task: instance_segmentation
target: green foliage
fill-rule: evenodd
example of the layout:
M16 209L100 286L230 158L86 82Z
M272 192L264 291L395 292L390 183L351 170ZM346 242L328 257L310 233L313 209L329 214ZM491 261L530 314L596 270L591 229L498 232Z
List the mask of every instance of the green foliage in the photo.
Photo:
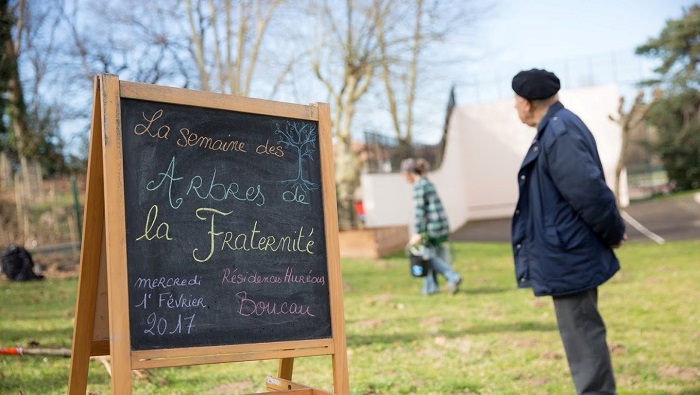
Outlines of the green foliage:
M661 65L654 70L669 87L684 89L699 88L700 76L697 66L700 62L700 5L694 5L687 9L680 19L668 20L665 27L658 37L650 39L646 44L639 46L636 50L637 54L661 59Z
M574 392L555 322L551 298L536 298L527 290L516 289L511 252L507 243L456 243L456 269L465 276L462 290L453 297L446 292L430 297L420 296L420 280L408 276L408 260L400 254L381 260L346 259L342 261L344 299L350 386L352 395L569 394ZM700 240L659 244L630 242L618 251L623 270L600 289L600 308L606 321L620 395L643 394L675 395L699 393L700 317L696 301L700 299L700 266ZM60 348L70 348L77 282L76 277L29 283L10 283L0 278L0 291L4 302L0 304L0 346ZM133 394L243 394L264 391L264 376L276 374L277 360L153 369L146 380L133 378ZM70 364L68 357L21 356L0 356L0 394L55 394L66 392ZM296 358L293 380L322 389L332 389L331 362L329 357ZM92 360L88 377L88 391L110 394L110 377L100 363Z
M700 72L698 68L700 61L700 5L692 5L678 20L669 20L659 36L650 40L636 49L637 54L661 59L661 65L654 70L660 78L645 83L662 86L666 92L664 96L656 99L648 118L649 122L657 128L660 139L658 149L669 178L674 183L677 190L686 190L700 187L700 90Z
M700 121L697 117L700 106L700 91L688 90L678 94L666 97L654 103L647 116L650 123L654 125L659 132L659 138L657 148L667 173L668 178L674 182L676 190L692 190L700 187Z

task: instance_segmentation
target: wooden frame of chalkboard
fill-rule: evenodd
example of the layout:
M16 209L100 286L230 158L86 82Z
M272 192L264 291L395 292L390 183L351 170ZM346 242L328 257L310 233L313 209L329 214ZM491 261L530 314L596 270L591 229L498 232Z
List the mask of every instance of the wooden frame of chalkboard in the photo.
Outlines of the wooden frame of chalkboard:
M331 355L335 394L349 394L330 119L328 104L316 103L307 106L123 81L115 75L101 74L95 80L80 273L68 394L85 394L89 356L110 355L113 393L131 394L131 370L215 363L280 359L278 377L284 383L291 383L294 357ZM308 393L325 393L306 386Z

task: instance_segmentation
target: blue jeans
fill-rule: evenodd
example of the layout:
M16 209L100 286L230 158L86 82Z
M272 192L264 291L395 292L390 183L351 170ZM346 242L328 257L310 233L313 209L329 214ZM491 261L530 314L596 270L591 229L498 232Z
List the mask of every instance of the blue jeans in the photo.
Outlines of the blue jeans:
M441 245L429 247L431 259L430 260L430 265L428 268L427 276L423 278L423 284L422 295L437 293L439 291L438 278L438 273L442 274L447 279L448 283L452 285L457 283L462 278L450 265L451 260L448 243L442 243Z

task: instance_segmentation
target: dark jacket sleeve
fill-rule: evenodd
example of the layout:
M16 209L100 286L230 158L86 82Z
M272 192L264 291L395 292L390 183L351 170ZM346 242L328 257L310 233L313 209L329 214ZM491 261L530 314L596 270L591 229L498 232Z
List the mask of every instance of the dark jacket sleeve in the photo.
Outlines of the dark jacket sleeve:
M566 130L560 133L548 149L548 156L550 173L553 181L560 193L569 203L582 219L609 245L615 245L622 241L625 230L624 223L620 215L614 194L607 185L597 154L592 152L596 146L591 147L589 142L585 141L586 136L576 131Z

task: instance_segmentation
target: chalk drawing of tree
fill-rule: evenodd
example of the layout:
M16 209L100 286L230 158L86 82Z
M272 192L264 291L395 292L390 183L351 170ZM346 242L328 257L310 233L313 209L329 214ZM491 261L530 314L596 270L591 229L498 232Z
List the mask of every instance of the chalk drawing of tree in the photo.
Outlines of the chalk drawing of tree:
M312 123L296 122L287 121L283 131L278 124L275 132L279 137L277 144L283 145L287 148L295 149L297 153L298 167L297 178L281 181L286 184L290 184L293 187L299 187L302 191L306 192L318 189L318 184L304 178L303 165L305 157L312 161L314 160L312 154L316 148L317 134L316 126Z

